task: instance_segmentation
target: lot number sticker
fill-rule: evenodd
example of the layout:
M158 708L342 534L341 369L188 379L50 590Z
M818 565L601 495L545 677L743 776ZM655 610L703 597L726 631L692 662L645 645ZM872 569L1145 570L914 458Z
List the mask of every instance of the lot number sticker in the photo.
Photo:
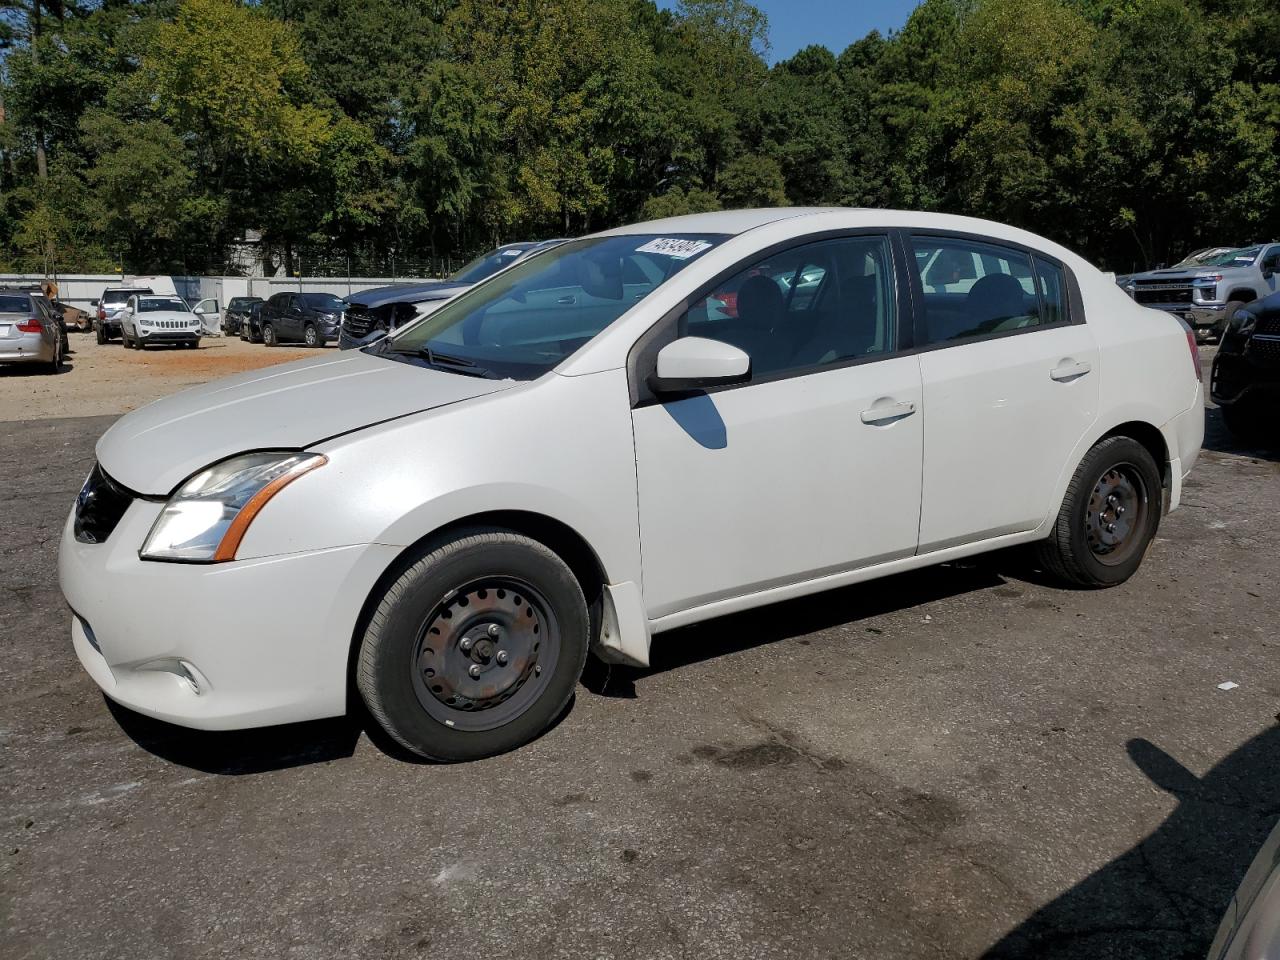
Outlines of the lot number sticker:
M637 248L636 252L659 254L682 260L687 259L710 248L713 244L703 241L672 238L657 238Z

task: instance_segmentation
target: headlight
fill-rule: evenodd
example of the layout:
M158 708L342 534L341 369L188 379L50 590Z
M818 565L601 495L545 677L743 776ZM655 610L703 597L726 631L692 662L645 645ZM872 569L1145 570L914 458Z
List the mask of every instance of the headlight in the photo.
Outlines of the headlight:
M143 559L197 562L216 562L232 560L250 523L266 503L292 481L327 462L324 455L286 452L264 452L238 456L209 467L184 483L170 499L153 525L140 554Z

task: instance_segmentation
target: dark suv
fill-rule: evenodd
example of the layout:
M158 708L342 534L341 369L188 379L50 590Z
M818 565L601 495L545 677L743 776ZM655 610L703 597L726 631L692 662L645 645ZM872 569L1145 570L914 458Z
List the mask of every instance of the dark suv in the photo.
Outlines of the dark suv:
M243 330L253 304L263 303L262 298L256 297L232 297L228 303L223 316L223 333L228 336L240 336L243 340Z
M261 334L263 343L270 347L285 342L301 342L312 347L322 347L326 342L337 338L346 306L344 301L330 293L307 293L290 292L273 294L261 308Z
M1239 308L1229 318L1212 368L1211 393L1213 401L1221 408L1225 424L1234 435L1247 442L1280 443L1280 293L1275 293Z

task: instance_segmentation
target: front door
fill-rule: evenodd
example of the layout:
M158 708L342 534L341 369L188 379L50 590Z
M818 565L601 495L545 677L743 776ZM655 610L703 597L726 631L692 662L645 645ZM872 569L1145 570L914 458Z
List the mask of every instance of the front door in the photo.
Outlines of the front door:
M918 357L895 354L900 310L888 238L863 235L810 243L756 261L695 304L680 320L677 334L719 339L739 346L751 356L753 374L749 383L679 399L643 398L632 414L637 462L645 605L653 617L912 554L917 547L922 449L921 384Z

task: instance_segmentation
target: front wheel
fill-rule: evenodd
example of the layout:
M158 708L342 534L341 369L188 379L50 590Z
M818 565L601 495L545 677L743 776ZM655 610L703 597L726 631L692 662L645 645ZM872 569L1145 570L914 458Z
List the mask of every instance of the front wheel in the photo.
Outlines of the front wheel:
M419 558L387 588L371 618L362 641L356 669L357 686L374 719L401 745L424 758L448 762L467 761L501 753L532 741L552 723L568 703L584 665L588 647L589 616L580 584L563 560L541 543L508 531L479 529L462 533Z
M100 322L94 325L96 337L96 342L99 344L107 344L107 337L103 326Z
M1042 565L1059 579L1078 587L1099 588L1122 584L1137 570L1158 528L1163 502L1162 483L1157 465L1149 450L1132 438L1120 436L1103 439L1086 454L1072 478L1050 536L1039 544L1038 553Z
M262 342L268 347L275 347L277 343L276 335L273 326L269 323L263 323L261 330Z
M323 347L323 341L319 334L318 330L314 324L307 324L304 333L304 341L306 346L312 348Z

